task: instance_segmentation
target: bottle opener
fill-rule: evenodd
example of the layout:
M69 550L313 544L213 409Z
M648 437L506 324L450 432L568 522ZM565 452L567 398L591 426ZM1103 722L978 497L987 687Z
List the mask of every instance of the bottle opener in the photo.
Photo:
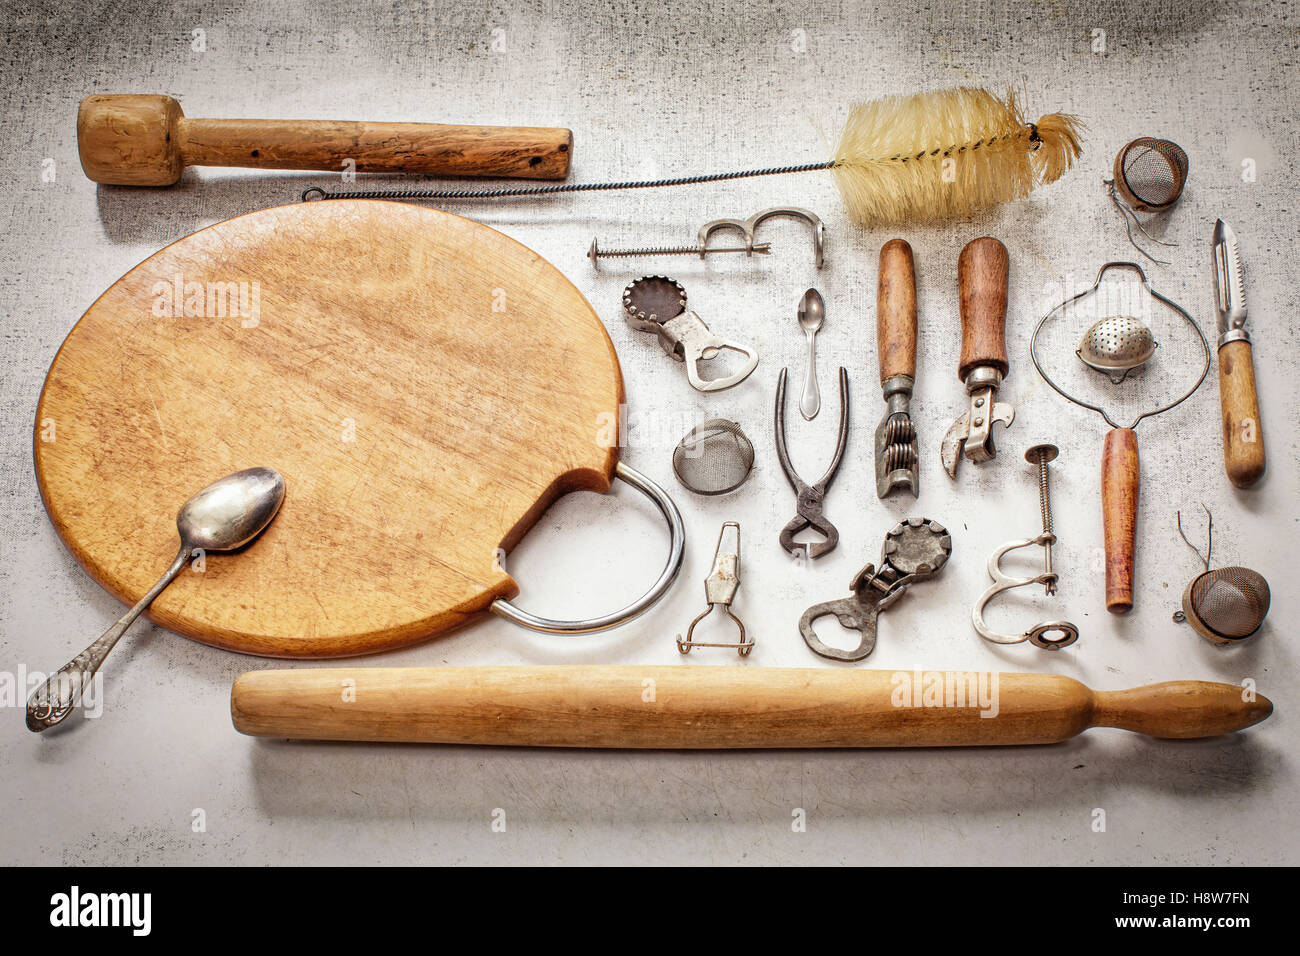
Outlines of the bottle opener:
M873 651L876 643L878 616L900 599L910 585L938 573L946 563L952 551L950 535L942 525L925 518L908 518L889 531L882 549L879 567L868 564L855 575L850 584L851 596L814 605L804 612L799 623L799 630L808 647L815 653L827 659L849 662L862 661ZM843 627L859 631L863 638L856 649L846 650L830 647L820 640L812 626L818 618L834 615Z
M664 350L676 361L685 363L688 380L694 389L704 392L720 391L737 385L753 372L759 361L758 353L750 346L728 341L713 333L697 314L687 310L687 295L680 283L663 276L650 276L636 280L625 289L622 300L629 324L637 330L656 333ZM747 357L744 366L731 375L706 380L700 375L699 364L718 358L722 351L735 351Z

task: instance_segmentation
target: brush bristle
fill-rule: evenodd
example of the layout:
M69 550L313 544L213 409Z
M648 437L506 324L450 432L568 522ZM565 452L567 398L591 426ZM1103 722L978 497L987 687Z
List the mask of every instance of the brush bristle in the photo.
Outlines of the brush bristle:
M1012 92L1004 99L980 88L960 88L916 95L890 97L858 105L851 110L834 158L833 175L853 220L861 225L884 225L962 217L996 204L1022 198L1037 186L1057 180L1081 153L1082 123L1074 116L1050 113L1035 124L1027 123Z

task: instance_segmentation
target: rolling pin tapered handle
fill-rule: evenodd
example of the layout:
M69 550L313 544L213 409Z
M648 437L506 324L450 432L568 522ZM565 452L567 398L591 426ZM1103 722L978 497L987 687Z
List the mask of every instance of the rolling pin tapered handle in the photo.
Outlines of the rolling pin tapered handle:
M978 366L992 367L1004 376L1008 373L1009 363L1005 343L1005 322L1008 298L1009 256L1005 246L995 238L981 237L967 244L960 253L958 265L959 298L962 327L962 346L959 363L959 378L964 382L972 369Z
M917 302L913 253L909 243L900 239L891 239L880 249L877 294L877 349L881 384L896 376L915 377L917 340Z
M1094 704L1092 726L1114 727L1159 738L1190 738L1211 736L1233 732L1262 721L1272 713L1273 705L1268 698L1253 693L1238 685L1214 682L1184 680L1159 683L1120 691L1093 692Z
M1116 428L1107 433L1104 444L1102 462L1102 495L1105 572L1105 599L1107 610L1117 614L1125 614L1133 608L1135 547L1140 471L1136 434L1132 429Z
M550 666L289 669L247 672L235 680L230 701L235 729L248 735L285 738L493 745L637 749L836 748L1029 745L1061 742L1092 726L1110 726L1171 737L1207 736L1243 729L1269 716L1273 705L1263 696L1247 702L1239 686L1198 682L1180 682L1111 693L1095 693L1076 680L1059 675L958 672L675 666Z
M78 147L83 169L92 181L114 185L166 186L176 183L187 165L303 170L419 173L431 175L478 176L562 180L568 175L573 137L568 129L442 125L436 124L186 118L178 101L168 96L145 94L91 95L82 100L78 115Z
M1222 345L1218 350L1219 376L1223 437L1226 473L1234 487L1243 488L1252 487L1265 472L1266 462L1251 348L1249 340L1235 340Z

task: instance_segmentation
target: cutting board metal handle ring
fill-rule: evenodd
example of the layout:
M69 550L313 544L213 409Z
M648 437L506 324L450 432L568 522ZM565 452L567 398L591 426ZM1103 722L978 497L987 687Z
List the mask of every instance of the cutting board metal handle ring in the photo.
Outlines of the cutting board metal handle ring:
M537 631L556 634L590 633L609 629L631 621L659 601L666 593L679 573L683 562L685 538L684 525L679 509L664 489L647 477L620 461L616 465L614 475L652 499L665 519L670 529L670 553L666 566L652 587L639 599L620 610L600 617L571 621L563 621L539 617L520 609L507 600L495 599L490 606L492 611L518 625Z

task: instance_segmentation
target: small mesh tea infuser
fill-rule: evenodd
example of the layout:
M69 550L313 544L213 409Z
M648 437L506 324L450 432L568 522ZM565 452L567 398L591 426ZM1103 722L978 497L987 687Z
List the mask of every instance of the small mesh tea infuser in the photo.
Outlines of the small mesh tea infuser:
M1107 609L1113 613L1127 613L1133 606L1133 566L1139 474L1139 461L1135 428L1143 419L1166 412L1189 398L1206 378L1210 364L1209 343L1191 315L1176 303L1152 289L1141 267L1134 262L1111 262L1102 266L1092 287L1074 295L1051 309L1037 323L1031 341L1031 358L1044 381L1068 401L1099 413L1111 429L1105 439L1102 462L1102 491ZM1039 339L1046 323L1073 304L1097 292L1108 270L1129 268L1138 274L1142 287L1154 300L1172 311L1194 331L1204 356L1201 368L1192 387L1162 405L1136 415L1127 426L1119 424L1101 405L1086 401L1078 394L1069 393L1048 374L1039 354ZM1100 371L1118 383L1155 354L1155 341L1148 327L1136 319L1125 316L1113 316L1091 325L1076 353L1085 364Z
M1165 246L1177 245L1151 236L1137 216L1137 212L1158 213L1171 209L1181 197L1186 181L1189 165L1185 151L1172 141L1150 137L1141 137L1125 145L1116 156L1113 169L1113 179L1102 180L1108 188L1112 201L1123 217L1130 243L1152 262L1168 264L1152 256L1133 239L1133 226L1150 241Z
M750 474L755 458L755 448L737 423L721 419L710 419L693 428L678 444L674 450L672 459L673 469L680 483L690 491L706 496L721 495L734 490L744 483Z
M1108 375L1113 383L1119 384L1152 357L1158 345L1150 329L1137 318L1127 315L1117 315L1100 320L1087 330L1076 353L1085 364Z
M1238 565L1210 570L1213 523L1211 511L1202 504L1207 516L1207 549L1203 556L1183 531L1180 512L1176 513L1179 534L1203 563L1204 571L1192 580L1182 596L1182 609L1174 613L1175 622L1189 622L1199 634L1219 646L1235 644L1255 634L1262 625L1270 606L1271 594L1266 580L1256 571Z

